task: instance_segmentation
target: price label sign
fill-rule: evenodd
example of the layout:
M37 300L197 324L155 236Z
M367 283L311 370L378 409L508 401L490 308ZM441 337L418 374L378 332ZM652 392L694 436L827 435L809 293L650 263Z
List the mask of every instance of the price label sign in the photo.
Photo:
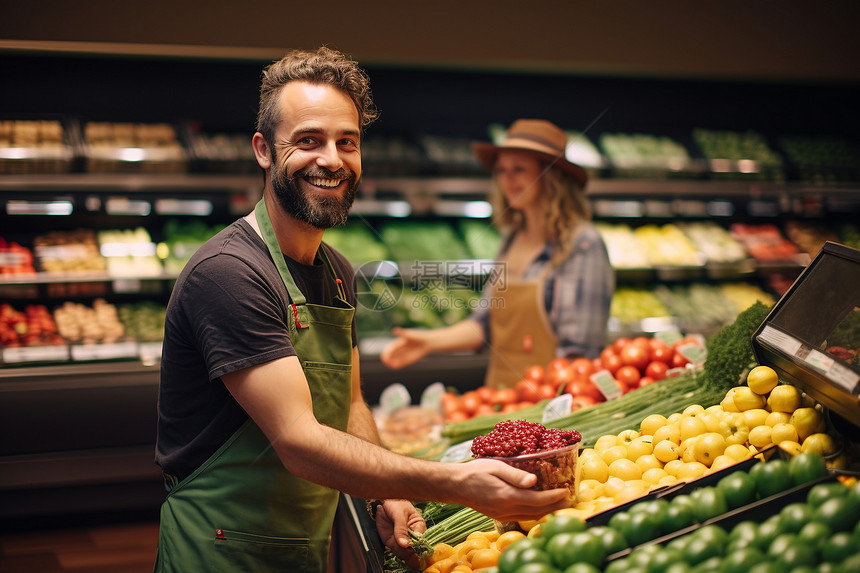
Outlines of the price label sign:
M447 449L440 459L441 462L451 463L467 461L472 459L472 451L471 453L472 439L452 446Z
M56 362L68 361L69 357L69 351L66 345L51 346L11 347L2 349L2 362L7 364L45 361Z
M608 370L601 370L591 375L590 379L605 397L608 400L614 399L619 397L622 395L622 391L618 384L612 375Z
M659 331L654 334L654 337L667 345L671 347L674 343L682 339L683 335L680 331L676 330L667 330L665 331Z
M573 398L571 394L565 393L552 399L545 406L542 415L542 423L546 424L562 417L570 413L572 408Z
M679 353L693 364L703 364L707 356L707 351L704 345L697 342L692 342L680 345L675 349Z
M72 359L78 361L103 360L108 360L126 358L133 358L139 356L138 346L136 342L121 342L121 343L72 346L71 351Z
M424 389L421 396L419 404L422 408L430 410L441 410L441 398L446 390L443 384L439 382L435 382Z
M385 388L380 395L380 406L383 412L389 414L401 408L411 404L411 395L406 387L402 384L398 383L394 383Z

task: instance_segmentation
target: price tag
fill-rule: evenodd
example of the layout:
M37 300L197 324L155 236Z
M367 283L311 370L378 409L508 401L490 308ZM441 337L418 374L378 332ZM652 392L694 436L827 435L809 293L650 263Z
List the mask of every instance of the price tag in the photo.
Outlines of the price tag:
M157 342L143 342L139 344L139 356L143 365L152 365L161 359L163 345L161 341Z
M683 334L678 330L668 330L662 331L655 332L654 337L669 346L672 346L676 342L683 339Z
M697 342L690 342L678 346L675 350L679 353L693 364L703 364L707 356L707 351L704 345L702 345Z
M380 395L380 407L385 414L390 414L399 409L411 404L411 395L406 387L402 384L398 383L394 383L385 388Z
M446 390L443 384L439 382L435 382L424 389L421 395L419 403L422 408L435 411L441 411L441 398Z
M11 347L2 349L2 362L8 364L15 363L53 361L69 361L69 353L68 346L64 345L51 346Z
M591 375L590 379L605 397L608 400L614 399L620 397L622 393L621 389L611 373L607 370L601 370Z
M552 399L545 405L542 415L542 423L546 424L560 418L565 416L571 412L572 407L573 395L566 393L564 393Z
M473 457L471 452L472 440L468 440L468 441L453 445L447 449L440 459L441 462L461 462L470 460Z
M120 342L120 343L71 346L71 354L72 360L80 361L103 360L109 360L125 358L136 358L139 354L138 347L136 342Z

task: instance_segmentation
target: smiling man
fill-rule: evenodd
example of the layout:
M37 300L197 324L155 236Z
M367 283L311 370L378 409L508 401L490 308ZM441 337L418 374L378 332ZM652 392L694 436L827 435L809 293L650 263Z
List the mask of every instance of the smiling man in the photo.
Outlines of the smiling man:
M162 506L156 572L325 572L338 491L381 501L372 505L380 537L395 553L417 565L407 531L423 531L426 525L409 499L462 503L501 520L534 519L567 505L567 490L532 491L536 476L488 458L460 465L430 462L395 454L380 447L374 420L362 396L354 314L355 278L348 260L321 241L325 229L345 222L361 175L360 137L363 129L376 117L366 76L352 60L327 47L313 52L294 51L265 69L256 131L251 142L265 177L263 197L253 210L203 245L179 275L167 309L159 391L156 461L163 470L168 494Z

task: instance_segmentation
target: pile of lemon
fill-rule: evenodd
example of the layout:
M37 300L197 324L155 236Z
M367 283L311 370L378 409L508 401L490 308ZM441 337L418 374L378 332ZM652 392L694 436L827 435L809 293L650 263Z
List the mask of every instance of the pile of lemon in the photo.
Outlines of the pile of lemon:
M593 447L582 450L578 462L581 471L576 510L584 518L640 497L657 487L688 481L733 465L757 455L774 444L791 455L801 452L815 452L830 458L829 465L837 467L847 461L834 457L838 445L826 431L826 422L819 405L793 385L780 383L777 373L768 366L758 366L749 372L746 385L731 388L719 404L708 407L696 404L667 417L655 413L643 419L638 430L628 430L616 435L604 435L597 440Z

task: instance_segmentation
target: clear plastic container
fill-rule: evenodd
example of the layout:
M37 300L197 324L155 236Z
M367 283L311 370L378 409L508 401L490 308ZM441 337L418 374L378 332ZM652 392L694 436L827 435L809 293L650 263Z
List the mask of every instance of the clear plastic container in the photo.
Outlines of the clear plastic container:
M560 488L566 488L570 491L569 498L571 505L575 504L577 499L579 479L581 471L577 462L581 443L576 443L562 448L509 457L492 457L488 458L502 461L512 466L537 475L538 481L532 489L537 490L546 490Z

